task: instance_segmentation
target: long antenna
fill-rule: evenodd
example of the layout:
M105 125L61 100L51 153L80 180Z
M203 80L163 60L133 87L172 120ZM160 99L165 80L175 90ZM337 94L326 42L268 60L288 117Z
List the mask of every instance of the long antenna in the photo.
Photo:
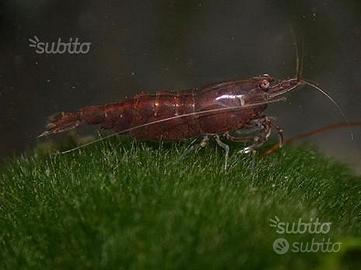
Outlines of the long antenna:
M299 38L297 38L297 36L292 25L290 25L290 31L292 34L295 44L296 63L296 73L295 75L297 79L297 81L300 81L302 79L303 73L303 66L304 50L304 46L303 37Z
M283 143L283 145L292 143L308 137L320 134L336 129L344 128L361 127L361 122L340 122L342 123L338 123L327 125L323 127L310 131L305 132L297 135L285 140ZM277 143L263 153L264 155L268 155L272 154L282 147Z
M302 36L298 39L297 40L297 36L294 31L293 27L290 27L291 31L293 35L295 41L296 51L296 77L297 81L301 81L305 83L307 85L317 90L327 97L336 107L339 112L346 123L350 123L341 107L327 92L322 89L316 84L308 80L305 80L301 77L303 77L304 57L304 40ZM354 135L352 131L350 133L351 136L351 140L354 140Z
M309 86L317 90L327 97L336 107L344 120L346 123L350 123L341 107L329 94L314 83L309 81L303 80L304 83ZM351 140L354 140L354 135L352 131L350 133L351 137Z
M296 39L296 58L297 56L296 65L297 65L296 70L296 75L297 81L303 80L302 79L303 74L304 58L304 45L303 38L301 38L300 41L300 47L298 47L298 43Z

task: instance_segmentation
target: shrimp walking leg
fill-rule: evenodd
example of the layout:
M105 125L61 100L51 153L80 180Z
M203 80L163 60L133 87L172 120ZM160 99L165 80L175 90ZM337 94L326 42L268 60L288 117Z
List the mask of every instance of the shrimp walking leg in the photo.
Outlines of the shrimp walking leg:
M205 135L200 143L194 144L197 139L192 141L190 146L188 147L184 153L184 154L188 154L190 152L197 152L201 149L199 148L203 148L207 146L209 141L209 136L207 135Z
M277 132L278 138L278 148L281 148L283 146L284 142L283 129L278 126L274 119L270 119L270 124L272 129L273 129Z
M265 117L258 119L252 121L251 124L252 125L259 128L259 133L252 138L253 143L250 145L240 150L239 153L247 154L250 153L254 152L257 148L261 147L268 139L272 132L272 122L269 118L265 116ZM238 138L239 141L242 138ZM233 138L233 140L235 139L237 138Z
M229 146L220 140L220 139L218 135L214 135L215 141L216 139L217 144L225 150L225 161L224 168L226 171L228 164L229 150L230 150Z
M209 140L209 136L207 135L205 136L204 136L200 144L201 147L206 147L208 144Z

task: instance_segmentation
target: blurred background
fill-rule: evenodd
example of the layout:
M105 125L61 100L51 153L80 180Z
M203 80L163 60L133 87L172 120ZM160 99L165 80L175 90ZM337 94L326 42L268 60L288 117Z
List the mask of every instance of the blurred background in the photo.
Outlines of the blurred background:
M295 73L295 38L291 31L304 40L304 77L317 83L338 101L350 120L361 121L361 0L283 1L254 0L244 1L221 1L159 0L145 1L123 0L82 1L48 0L1 0L0 8L0 159L22 152L38 143L37 137L44 129L48 116L60 111L71 111L83 106L114 102L143 90L152 91L162 89L184 89L201 86L211 82L250 77L266 73L278 78L292 77ZM267 114L277 117L287 137L332 123L343 121L336 108L322 95L308 86L288 95L288 102L271 105ZM337 130L308 139L323 152L353 166L356 172L361 172L361 128L353 128L354 140L350 135L350 129ZM88 54L39 54L28 42L36 37L42 42L55 43L60 37L62 41L78 38L80 42L91 42Z

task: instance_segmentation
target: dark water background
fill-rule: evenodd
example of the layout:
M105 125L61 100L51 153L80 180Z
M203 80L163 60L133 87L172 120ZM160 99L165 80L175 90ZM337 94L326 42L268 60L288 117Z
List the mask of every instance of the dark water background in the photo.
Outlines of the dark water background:
M265 73L281 78L295 76L295 39L290 29L304 38L304 76L318 83L338 101L350 120L361 120L361 0L283 1L254 0L244 1L176 1L92 0L88 1L40 0L1 0L0 8L0 159L21 152L35 144L37 135L43 130L47 117L59 111L75 110L82 106L113 102L142 90L183 89L200 86L211 82L237 78L246 78ZM278 118L281 125L289 136L342 120L335 107L324 97L310 88L303 88L289 95L288 103L272 104L268 112ZM361 173L361 129L354 129L355 137L352 141L348 130L339 130L310 139L320 150L351 164ZM39 55L29 45L28 39L36 36L43 42L51 42L61 38L65 41L71 37L92 43L90 51L87 55Z

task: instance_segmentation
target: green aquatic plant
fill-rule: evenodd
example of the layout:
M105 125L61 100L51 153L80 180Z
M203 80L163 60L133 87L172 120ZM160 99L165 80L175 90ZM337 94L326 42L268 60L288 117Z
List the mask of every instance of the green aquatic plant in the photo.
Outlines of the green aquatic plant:
M127 139L115 138L65 155L52 155L30 154L7 162L0 167L0 269L94 269L136 269L185 268L290 269L327 269L331 262L338 269L350 264L354 265L360 262L354 253L348 252L349 242L361 237L361 178L353 175L348 168L324 157L308 147L288 147L269 157L239 155L234 152L230 157L228 170L223 170L224 152L215 145L195 152L189 150L188 144L149 144L132 142ZM274 241L280 237L308 244L315 236L309 233L293 235L279 235L270 222L274 217L287 222L315 218L332 224L329 234L316 236L320 240L325 237L343 243L342 252L334 253L313 252L277 254L273 248ZM360 250L360 245L352 244L353 250Z

